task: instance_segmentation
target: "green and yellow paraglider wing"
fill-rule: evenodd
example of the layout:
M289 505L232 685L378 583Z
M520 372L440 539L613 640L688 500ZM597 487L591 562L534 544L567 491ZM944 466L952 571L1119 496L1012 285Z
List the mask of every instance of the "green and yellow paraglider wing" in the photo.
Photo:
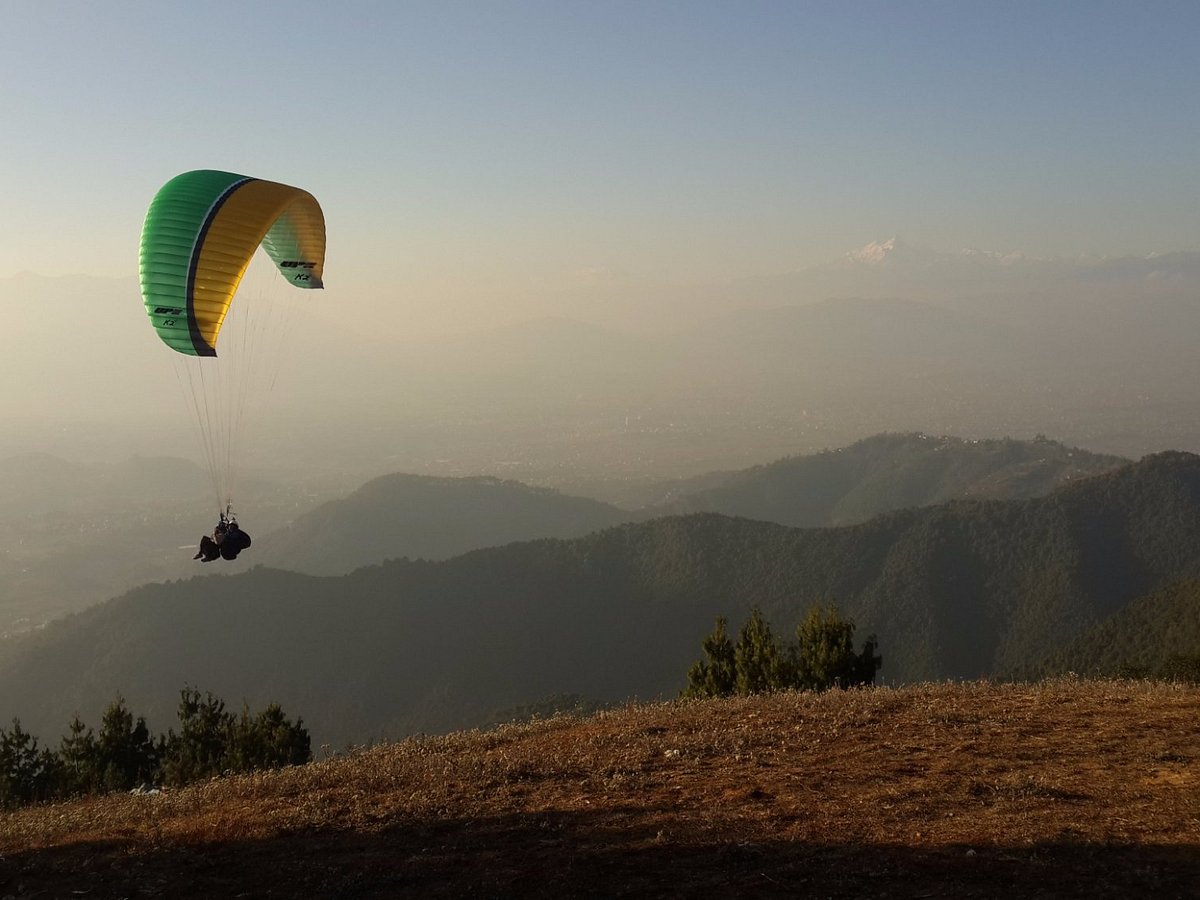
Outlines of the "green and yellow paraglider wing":
M168 347L192 356L215 356L218 334L242 277L260 243L288 283L300 288L321 288L325 248L325 230L322 210L311 194L299 188L216 170L199 170L181 174L165 184L152 201L143 226L140 251L140 272L143 300L152 324Z

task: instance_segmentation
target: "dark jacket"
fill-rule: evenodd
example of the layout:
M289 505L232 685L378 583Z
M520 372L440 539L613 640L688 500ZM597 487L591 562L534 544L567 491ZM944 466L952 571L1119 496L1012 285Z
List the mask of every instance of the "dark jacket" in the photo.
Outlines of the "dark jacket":
M229 560L235 559L241 551L250 547L252 542L250 536L236 525L232 525L228 529L219 547L220 556L224 559Z

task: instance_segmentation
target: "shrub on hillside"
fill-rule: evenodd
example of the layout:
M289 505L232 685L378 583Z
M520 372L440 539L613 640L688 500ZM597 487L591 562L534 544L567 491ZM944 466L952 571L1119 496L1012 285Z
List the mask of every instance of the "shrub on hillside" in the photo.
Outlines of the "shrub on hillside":
M854 621L841 617L834 605L828 608L814 607L796 629L796 642L786 645L780 645L759 609L755 607L740 632L735 645L726 634L727 620L718 616L713 632L703 642L705 658L694 663L688 673L688 683L681 695L692 698L755 694L786 690L822 690L872 684L882 663L874 635L865 641L861 652L855 653L853 646Z

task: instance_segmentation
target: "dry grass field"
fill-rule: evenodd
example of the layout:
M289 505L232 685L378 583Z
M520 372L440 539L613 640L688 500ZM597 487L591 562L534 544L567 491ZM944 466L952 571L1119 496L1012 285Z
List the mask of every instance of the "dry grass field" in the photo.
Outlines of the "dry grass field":
M1200 897L1200 688L1141 683L1062 680L1036 685L958 684L635 706L584 719L564 717L522 726L406 741L279 772L227 778L168 793L111 796L0 816L0 897L166 897L810 897L966 898L971 897Z

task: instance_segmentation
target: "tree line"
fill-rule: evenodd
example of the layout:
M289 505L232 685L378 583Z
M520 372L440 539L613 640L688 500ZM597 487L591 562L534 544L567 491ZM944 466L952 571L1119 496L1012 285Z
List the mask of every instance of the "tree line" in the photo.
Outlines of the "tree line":
M238 715L227 710L222 699L186 686L181 692L178 710L179 730L153 737L142 716L134 717L120 696L104 712L97 732L75 715L57 750L43 746L14 719L12 729L0 730L0 807L9 809L40 802L153 786L179 786L216 775L301 764L311 761L311 741L301 719L292 722L275 702L254 715L245 705Z
M856 654L853 645L854 621L841 617L834 605L827 608L817 605L796 628L794 642L779 642L757 606L752 609L735 642L728 636L726 617L718 617L713 631L703 641L704 659L693 664L688 673L688 683L681 695L691 698L719 697L799 690L823 691L832 688L873 684L883 658L876 653L877 641L874 634L864 642L862 650Z

